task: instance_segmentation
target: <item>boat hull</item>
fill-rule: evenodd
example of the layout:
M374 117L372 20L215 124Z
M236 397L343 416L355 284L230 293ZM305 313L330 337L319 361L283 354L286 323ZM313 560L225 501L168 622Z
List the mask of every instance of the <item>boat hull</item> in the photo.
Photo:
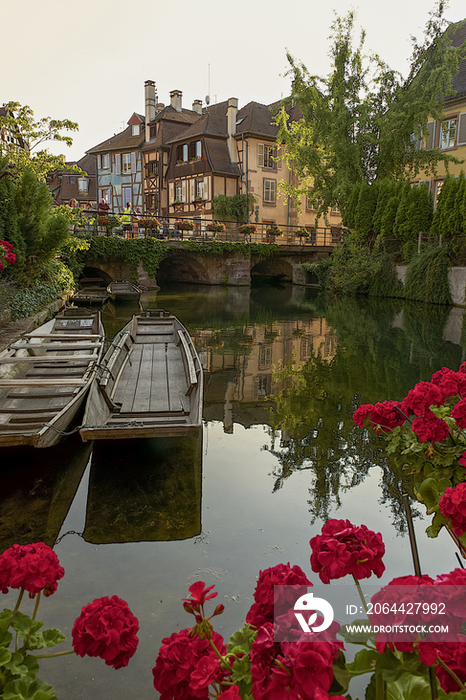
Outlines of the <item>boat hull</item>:
M0 447L29 446L40 448L49 447L59 442L83 406L93 380L96 365L102 356L104 339L104 331L99 314L79 309L70 309L31 333L25 334L0 356Z
M115 338L102 361L97 375L90 390L80 434L83 440L124 439L162 437L180 437L198 434L202 427L203 375L200 361L188 332L176 317L160 309L151 309L142 314L134 317Z

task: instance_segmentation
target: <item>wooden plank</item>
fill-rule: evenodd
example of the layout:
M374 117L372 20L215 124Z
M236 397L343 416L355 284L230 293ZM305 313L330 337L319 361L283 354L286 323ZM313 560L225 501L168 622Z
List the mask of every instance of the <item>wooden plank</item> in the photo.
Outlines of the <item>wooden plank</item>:
M102 336L95 334L79 334L74 332L69 334L61 333L43 334L39 334L33 333L23 334L22 338L32 338L30 339L39 338L50 338L58 340L65 340L69 339L73 340L78 339L88 340L101 339ZM39 346L42 344L38 344Z
M53 409L49 411L40 413L41 414L33 414L23 413L23 415L15 415L10 418L9 425L17 425L21 424L28 423L48 422L54 416L57 411Z
M8 399L20 399L24 398L30 400L40 400L45 398L64 397L71 397L76 393L77 389L61 391L51 392L47 390L43 392L39 392L41 388L47 389L44 387L35 387L37 393L21 393L19 389L17 393L14 391L8 393Z
M183 361L179 347L172 344L167 347L167 373L169 388L169 406L171 411L177 411L181 409L189 413L190 402L189 398L185 396L187 388L187 383L185 370Z
M18 342L9 346L9 350L16 349L23 349L29 351L34 350L34 351L42 349L47 350L51 349L59 351L62 350L77 350L100 349L101 343L89 343L85 342L79 343L69 343L55 342L37 344L23 343Z
M47 412L54 414L66 406L69 401L70 400L64 396L65 400L58 401L40 406L41 405L36 405L33 407L17 407L11 406L6 402L0 410L0 413L19 414L31 414ZM29 403L29 396L25 400Z
M137 385L132 410L134 412L140 412L149 410L152 381L153 357L153 344L146 344L142 346L142 358L140 366L139 373L137 380Z
M195 369L193 358L187 341L182 331L178 331L178 335L181 342L181 346L183 351L187 366L186 369L188 377L188 382L191 386L191 390L193 385L197 384L197 375Z
M155 344L151 346L153 349L153 356L152 377L150 401L147 411L155 412L166 412L170 410L167 371L166 349L165 344Z
M0 379L0 387L37 386L85 386L88 380L82 379L10 379Z
M4 364L27 363L61 362L71 362L82 361L83 359L88 360L96 359L97 355L93 354L91 355L70 355L68 356L48 355L32 357L31 356L25 357L16 357L0 358L0 363Z
M129 360L126 364L119 383L114 395L113 401L116 403L122 404L121 409L131 411L139 372L139 368L142 357L142 345L138 346L134 345L132 354Z

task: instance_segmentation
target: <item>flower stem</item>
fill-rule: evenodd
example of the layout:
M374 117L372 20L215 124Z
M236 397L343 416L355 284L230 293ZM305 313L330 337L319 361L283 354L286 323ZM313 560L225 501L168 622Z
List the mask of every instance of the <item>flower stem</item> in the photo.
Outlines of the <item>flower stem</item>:
M37 659L41 659L57 657L71 654L75 654L75 650L68 650L70 651L66 651L49 654L37 655L33 656Z
M24 594L25 589L23 588L21 588L18 598L17 602L13 611L14 612L18 611L19 608Z
M454 672L454 671L447 666L440 658L437 658L437 662L444 668L455 681L458 685L461 690L466 690L466 687Z
M385 682L382 676L380 675L376 675L375 680L375 684L376 700L385 700L386 698L386 687Z
M32 617L32 620L35 620L39 604L41 595L41 591L39 591L36 597L35 605Z
M231 672L232 668L227 658L222 656L216 647L211 638L208 638L209 643L212 648L220 660L223 666Z
M369 617L368 611L368 607L361 588L359 581L355 576L356 575L352 574L355 583L361 600L363 604L367 616Z

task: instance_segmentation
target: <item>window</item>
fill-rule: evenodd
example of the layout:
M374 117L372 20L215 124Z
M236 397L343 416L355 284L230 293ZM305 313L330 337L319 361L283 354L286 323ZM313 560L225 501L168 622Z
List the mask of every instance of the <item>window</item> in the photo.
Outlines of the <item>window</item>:
M278 157L281 157L283 152L281 148L277 149L275 145L262 144L258 144L258 167L262 167L276 170L278 169L282 169L282 160L277 161L273 160Z
M105 154L101 156L101 168L104 169L109 169L110 167L110 158L109 154Z
M107 204L110 204L110 190L108 189L101 189L100 192L99 203L101 199L104 199Z
M78 189L79 193L87 193L89 189L89 180L86 178L78 178Z
M204 179L200 179L195 181L195 198L198 199L204 199Z
M123 154L122 155L122 172L125 173L131 173L131 154L129 153L125 153Z
M189 144L189 159L192 160L199 158L202 156L202 145L201 141L197 141Z
M276 199L276 180L271 180L265 179L264 184L263 201L269 203L275 203Z
M183 200L183 191L182 182L176 182L175 185L175 200L179 200L181 203Z
M332 206L330 211L331 215L339 216L340 215L340 211L338 207L336 206Z
M139 136L140 134L140 124L134 124L136 125L132 125L132 136Z
M132 188L130 187L122 187L122 205L123 209L125 209L128 203L132 206Z
M445 149L454 148L456 144L457 118L456 118L443 121L441 125L440 143L439 145L440 149Z

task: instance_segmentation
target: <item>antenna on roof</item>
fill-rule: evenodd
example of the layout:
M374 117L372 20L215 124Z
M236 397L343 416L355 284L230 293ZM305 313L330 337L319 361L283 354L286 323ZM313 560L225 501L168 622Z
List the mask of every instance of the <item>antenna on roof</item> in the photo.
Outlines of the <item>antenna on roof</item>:
M207 109L210 103L210 63L208 63L208 89L207 94L205 100L207 107Z

